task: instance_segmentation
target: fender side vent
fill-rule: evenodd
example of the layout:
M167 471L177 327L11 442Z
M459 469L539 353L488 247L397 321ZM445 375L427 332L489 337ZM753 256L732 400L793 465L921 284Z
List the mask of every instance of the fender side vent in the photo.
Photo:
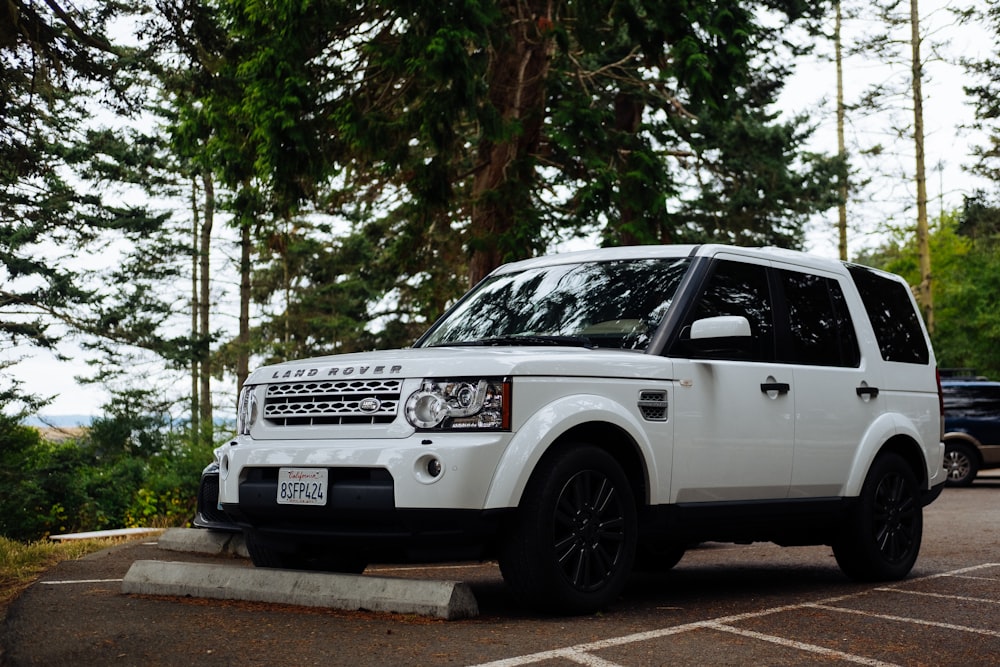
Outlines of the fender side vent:
M668 409L667 392L663 390L644 390L639 393L638 407L643 418L648 421L657 422L663 422L668 420Z

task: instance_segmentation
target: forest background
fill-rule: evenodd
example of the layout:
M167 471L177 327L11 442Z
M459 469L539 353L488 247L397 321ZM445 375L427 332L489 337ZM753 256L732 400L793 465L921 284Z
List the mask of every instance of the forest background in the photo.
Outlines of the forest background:
M199 473L217 440L228 436L236 391L253 365L288 358L408 345L463 292L499 264L580 242L592 245L713 242L800 248L818 217L840 208L842 221L877 208L879 243L853 258L899 272L912 281L943 365L999 376L1000 273L997 153L1000 75L1000 8L949 4L948 21L984 29L993 51L960 62L981 145L960 160L985 187L965 193L961 207L928 215L921 107L922 68L945 52L922 28L917 1L815 2L792 0L457 0L380 2L329 0L157 0L141 3L12 0L0 8L0 336L7 353L0 361L0 534L25 540L55 532L189 520ZM857 100L844 100L836 89L839 130L862 118L885 118L885 132L913 141L913 172L878 139L846 140L829 154L808 148L821 118L783 113L776 104L797 64L819 52L839 55L838 66L860 56L904 75L874 81ZM38 348L63 353L68 338L90 365L87 381L111 397L85 433L65 442L49 442L21 423L52 399L26 391L17 373L18 351ZM840 38L843 22L865 26L850 43ZM840 223L841 257L857 226Z

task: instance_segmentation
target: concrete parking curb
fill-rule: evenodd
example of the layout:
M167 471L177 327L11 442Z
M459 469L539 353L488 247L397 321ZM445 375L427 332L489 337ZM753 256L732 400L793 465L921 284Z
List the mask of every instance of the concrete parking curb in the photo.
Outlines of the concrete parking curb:
M224 555L233 555L249 559L242 533L236 532L228 532L200 529L173 528L168 530L158 538L157 544L159 548L172 551Z
M363 610L423 615L449 620L468 618L478 616L478 605L470 588L465 583L285 570L248 568L239 566L144 560L133 562L123 581L122 592L128 594L179 596L264 602L345 610Z

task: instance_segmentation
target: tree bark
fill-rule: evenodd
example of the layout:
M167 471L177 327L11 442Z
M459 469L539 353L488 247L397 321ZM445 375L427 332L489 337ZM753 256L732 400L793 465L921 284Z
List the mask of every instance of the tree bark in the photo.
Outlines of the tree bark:
M191 210L192 214L191 245L191 339L192 343L191 356L191 431L192 439L198 440L201 432L200 428L199 377L200 347L199 322L199 227L200 220L198 198L198 186L196 181L192 179L191 190Z
M843 172L840 176L838 214L838 242L839 258L844 261L848 261L847 214L847 202L849 191L845 135L845 129L846 115L844 97L843 65L841 32L842 22L841 1L836 2L836 18L834 38L835 44L836 76L836 99L838 155L842 161Z
M241 214L240 227L240 246L241 250L240 265L240 309L238 331L236 368L237 374L237 397L239 392L249 375L249 355L250 345L249 316L251 296L250 292L251 286L250 272L251 266L251 230L252 216L244 210Z
M540 144L544 110L546 82L552 51L552 40L549 34L554 21L551 5L547 0L502 0L501 8L508 20L507 38L493 50L488 71L489 100L508 126L515 125L520 129L508 138L497 141L486 137L479 143L478 154L482 168L477 171L473 185L473 203L468 247L470 251L469 277L473 286L500 264L525 251L516 247L515 233L520 212L528 209L529 184L534 177L534 163L532 159Z
M211 237L214 221L215 198L214 183L211 174L206 172L203 176L204 202L204 214L200 232L200 246L199 259L200 265L199 334L201 357L199 362L200 368L200 415L201 427L207 438L206 442L211 442L214 428L211 382L212 368L209 342L210 330L210 309L211 305L210 282L211 275L210 268Z
M633 135L637 132L640 125L643 111L643 103L636 96L623 92L619 92L614 99L615 119L614 130L621 135ZM623 245L635 245L643 243L644 239L636 233L635 226L640 214L628 196L621 198L619 206L619 217L617 234L619 242ZM624 189L631 166L628 151L620 149L615 161L619 181Z
M917 226L916 231L920 271L920 283L917 290L919 303L929 332L934 333L934 313L931 280L931 261L929 243L929 232L925 165L924 126L922 103L922 65L920 51L921 42L918 4L918 0L911 0L910 7L912 62L912 90L914 106L914 135L916 159L917 215Z

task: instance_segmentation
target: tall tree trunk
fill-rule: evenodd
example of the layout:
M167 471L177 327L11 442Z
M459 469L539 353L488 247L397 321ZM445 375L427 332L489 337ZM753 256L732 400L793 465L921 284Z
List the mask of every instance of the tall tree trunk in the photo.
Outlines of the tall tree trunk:
M516 123L521 129L511 137L498 141L483 138L478 148L479 160L483 167L477 171L473 185L473 204L469 242L470 257L469 270L470 283L474 285L498 265L525 249L517 247L516 229L520 212L528 210L529 185L534 176L533 156L539 147L544 116L545 86L551 57L552 39L549 33L554 21L549 0L502 0L501 6L509 25L507 37L492 54L488 73L490 102L507 124Z
M838 213L838 240L839 258L845 262L848 258L847 217L847 203L849 190L845 135L845 124L846 116L844 98L842 39L841 32L842 22L841 1L836 2L836 17L834 38L835 46L836 74L837 78L836 88L838 155L842 162L843 172L840 177Z
M191 188L191 205L192 217L191 240L191 339L192 343L191 358L191 432L193 440L198 441L200 435L199 388L200 337L199 332L199 221L200 223L197 180L192 179Z
M210 308L211 304L210 283L210 261L211 239L214 221L215 200L214 183L211 173L207 172L203 174L204 204L204 217L200 232L200 251L199 255L200 265L200 319L199 332L201 356L200 363L200 410L202 431L206 436L205 442L211 442L214 430L213 409L213 401L211 389L211 381L212 369L210 344Z
M917 212L917 238L920 272L920 283L918 287L918 297L928 330L934 332L934 318L933 297L931 283L931 261L929 243L929 227L928 222L924 140L924 126L922 104L922 65L920 51L921 44L918 0L911 0L910 7L912 62L912 91L914 107L914 135L916 160Z
M614 99L615 121L614 130L621 135L633 135L638 131L643 113L643 102L636 96L620 91ZM617 236L622 245L635 245L653 240L641 237L636 227L637 221L640 216L631 198L623 196L619 205L619 218L617 228ZM620 185L624 188L631 166L628 151L620 150L615 162Z
M252 217L249 211L240 211L240 246L241 250L240 265L240 306L238 339L237 346L237 393L242 387L249 375L249 351L250 347L249 314L251 296L250 292L251 284L250 276L251 262L251 232Z

